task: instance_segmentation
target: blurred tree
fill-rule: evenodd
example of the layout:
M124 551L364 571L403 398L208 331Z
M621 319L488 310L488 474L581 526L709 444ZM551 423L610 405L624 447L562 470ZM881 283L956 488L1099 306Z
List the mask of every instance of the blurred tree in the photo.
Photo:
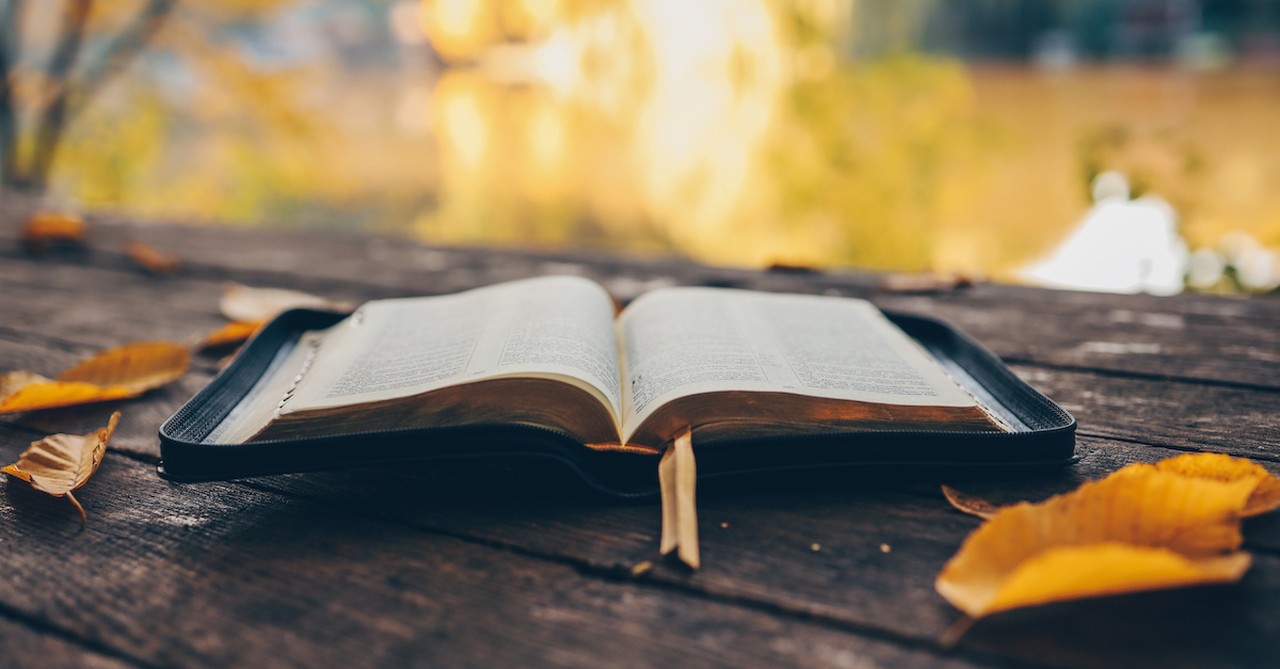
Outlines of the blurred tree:
M174 7L175 0L148 0L117 24L114 31L96 35L90 31L90 19L96 13L107 15L121 12L117 2L96 12L94 0L66 0L62 3L60 21L51 40L52 52L41 72L27 71L23 50L29 36L24 29L29 23L24 21L26 3L22 0L7 0L0 9L0 183L17 189L40 192L47 187L51 168L67 126L84 110L96 93L140 53L164 23Z

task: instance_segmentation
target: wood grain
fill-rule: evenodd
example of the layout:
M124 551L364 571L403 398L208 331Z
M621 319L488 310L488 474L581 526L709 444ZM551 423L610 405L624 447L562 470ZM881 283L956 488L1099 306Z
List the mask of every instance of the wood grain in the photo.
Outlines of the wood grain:
M526 666L540 664L590 667L611 656L641 666L701 665L734 667L757 663L793 666L838 666L863 657L894 666L972 666L961 658L949 659L916 645L866 638L841 630L700 597L675 596L667 589L580 573L572 565L526 556L235 484L171 487L142 464L114 457L83 492L91 523L82 533L59 505L10 489L0 516L8 541L22 544L0 573L0 598L25 616L47 620L95 643L126 649L144 662L166 666Z
M81 639L69 640L59 636L58 631L48 629L42 622L29 620L17 621L5 615L0 615L0 639L4 640L4 652L0 654L0 667L29 667L38 666L44 669L124 669L140 665L127 658L102 653L85 647L90 644Z

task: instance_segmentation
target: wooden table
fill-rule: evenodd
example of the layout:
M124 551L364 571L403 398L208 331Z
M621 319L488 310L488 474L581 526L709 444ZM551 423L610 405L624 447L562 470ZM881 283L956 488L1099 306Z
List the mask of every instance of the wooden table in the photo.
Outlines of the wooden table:
M705 492L700 499L704 569L695 575L657 559L657 502L615 503L581 493L556 471L502 472L487 486L416 468L365 470L206 484L169 484L156 476L158 424L214 375L219 360L201 356L183 381L134 401L6 418L0 421L0 461L10 462L34 439L51 432L89 431L117 407L125 415L101 470L78 494L89 515L83 531L71 506L10 483L0 499L0 664L43 667L506 666L1163 667L1280 666L1280 521L1274 515L1246 524L1246 546L1256 561L1242 583L1058 605L1007 614L981 622L949 653L935 643L960 615L933 591L934 576L978 522L947 507L934 481L908 478ZM32 203L0 195L0 368L53 373L99 348L139 339L185 340L222 325L217 303L226 281L295 288L346 300L445 292L544 273L580 273L600 280L624 300L659 285L694 284L867 296L884 306L944 316L975 336L1079 418L1078 466L1030 478L969 478L962 488L1001 502L1045 498L1125 465L1203 449L1247 456L1280 473L1280 300L1185 296L1174 298L1106 296L988 285L938 294L878 292L874 277L842 273L762 272L707 268L676 260L641 260L590 254L437 249L397 240L306 233L146 226L96 219L88 253L37 260L17 244L17 229ZM184 256L186 265L177 275L158 279L136 271L121 253L130 236ZM646 560L656 566L638 577L631 569Z

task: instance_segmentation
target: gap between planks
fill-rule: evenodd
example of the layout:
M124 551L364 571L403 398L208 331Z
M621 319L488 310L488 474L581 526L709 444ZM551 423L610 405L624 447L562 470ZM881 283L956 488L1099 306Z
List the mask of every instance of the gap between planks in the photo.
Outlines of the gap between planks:
M1006 365L1018 365L1056 371L1090 374L1115 378L1133 379L1160 382L1166 382L1244 390L1271 394L1280 392L1280 385L1267 385L1207 378L1160 374L1131 370L1089 367L1044 361L1016 356L999 356Z
M64 627L34 616L13 607L0 599L0 616L13 623L24 627L36 633L46 635L88 652L105 657L143 669L163 669L162 665L147 662L124 651L84 636ZM6 649L12 652L16 649Z

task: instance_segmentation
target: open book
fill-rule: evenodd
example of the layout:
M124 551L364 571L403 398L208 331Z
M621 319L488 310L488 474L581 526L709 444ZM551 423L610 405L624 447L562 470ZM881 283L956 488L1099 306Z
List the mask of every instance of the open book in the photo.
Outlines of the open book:
M453 295L371 301L331 328L303 333L290 348L281 350L268 371L204 442L225 444L314 438L332 434L465 425L525 424L549 429L597 451L658 452L684 427L692 427L700 442L851 430L926 430L976 432L1008 429L1005 424L945 372L927 352L866 301L845 298L776 294L713 288L668 288L643 295L619 314L602 286L579 277L545 277L492 286Z
M940 320L903 314L884 315L865 300L703 288L653 290L619 313L601 285L577 277L545 277L492 286L453 295L371 301L349 315L302 309L284 313L253 338L227 368L161 426L162 476L177 481L203 481L408 460L472 462L550 458L565 464L601 492L623 496L662 494L662 553L676 550L687 565L699 565L694 489L696 477L820 468L836 472L847 466L1013 467L1062 465L1073 461L1075 420L973 341Z

